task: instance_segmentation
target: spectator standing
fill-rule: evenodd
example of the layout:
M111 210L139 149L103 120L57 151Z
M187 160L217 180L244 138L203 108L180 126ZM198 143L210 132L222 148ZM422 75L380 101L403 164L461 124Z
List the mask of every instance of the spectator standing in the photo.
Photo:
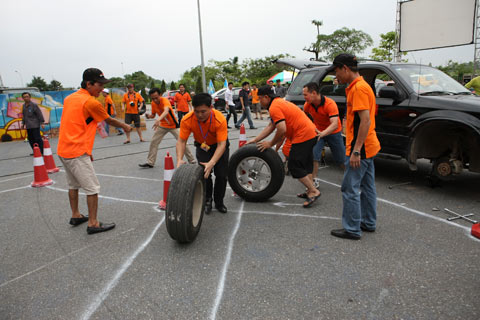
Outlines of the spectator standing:
M22 128L26 129L28 141L33 151L34 144L37 143L39 147L43 156L43 142L40 131L40 126L43 130L45 128L43 115L38 105L31 101L31 96L29 92L25 92L21 94L24 102L22 109Z
M262 108L258 97L258 89L256 85L257 84L253 84L253 89L251 90L252 104L254 113L255 111L256 118L254 118L258 120L260 117L260 120L263 120L262 112Z
M134 91L134 84L127 84L127 93L124 94L122 102L122 111L125 111L125 123L129 125L133 122L140 140L142 142L144 142L140 128L140 116L138 110L139 104L144 102L143 97L138 93ZM124 145L130 143L130 131L126 131L126 141L124 141Z
M375 117L376 99L371 87L358 72L357 61L356 57L350 54L339 54L334 60L327 72L335 70L336 76L340 84L349 84L346 89L347 99L346 130L346 154L345 171L341 188L343 201L342 229L332 230L331 234L336 237L357 240L361 238L362 231L373 232L376 228L376 195L374 158L381 148L375 132Z
M184 84L180 84L179 87L179 92L176 93L174 97L174 102L178 117L178 118L179 124L184 116L192 110L192 102L191 104L192 99L190 95L186 90Z
M292 142L288 158L288 168L293 178L298 179L308 190L299 196L306 199L302 206L306 208L310 207L321 195L320 191L314 187L312 178L313 164L313 148L317 140L315 126L303 111L294 104L273 94L270 87L267 85L259 88L259 96L260 102L269 112L271 120L266 128L256 137L248 141L247 144L256 143L259 150L262 151L278 144L285 138ZM276 131L272 141L261 141L270 135L274 131Z
M91 157L98 122L106 121L110 125L117 127L123 127L126 132L132 130L130 126L108 116L102 104L96 99L104 89L104 84L109 82L100 70L95 68L90 68L84 71L80 89L74 93L65 98L63 111L60 124L57 152L66 173L68 188L68 194L72 215L69 224L76 226L88 221L87 233L92 234L110 230L115 227L115 223L102 223L97 220L98 194L101 189L93 167ZM83 188L87 196L88 217L81 214L78 207L79 195L79 188Z
M227 128L231 128L228 124L231 115L233 115L234 125L235 125L238 119L237 118L236 108L235 104L233 100L233 83L229 82L227 88L225 92L225 104L226 102L225 108L228 112L226 120L227 123Z
M243 82L242 84L242 88L239 93L239 98L243 113L239 120L236 122L235 127L240 130L240 126L245 119L246 117L247 119L251 130L252 129L256 129L251 118L250 104L250 97L249 82Z
M335 162L343 168L345 160L345 148L341 132L342 128L338 108L335 101L319 93L320 89L317 83L311 82L304 86L303 93L305 99L304 112L312 117L314 123L319 133L318 140L313 149L313 157L314 163L312 176L315 184L318 185L317 178L318 168L322 157L322 150L327 142Z
M224 203L227 182L229 151L228 132L226 119L221 112L213 108L211 95L204 93L197 93L192 100L194 111L186 115L180 125L180 135L176 145L177 161L177 168L186 162L182 160L186 149L186 142L190 134L193 133L195 142L197 162L204 166L204 178L207 179L206 184L206 206L205 211L208 215L212 209L212 192L216 209L222 213L227 213L227 209ZM215 184L214 187L211 174L213 170L215 177Z
M466 88L469 89L473 90L475 94L480 95L480 76L478 76L474 78L466 84L465 85Z
M275 93L275 87L273 86L273 82L274 81L270 80L266 82L268 83L267 84L275 95L276 91Z
M281 82L278 78L276 81L275 94L280 97L283 98L285 97L286 93L286 88L281 85Z
M105 88L102 92L102 94L104 97L104 105L105 109L110 117L115 118L117 113L116 112L116 108L114 103L109 93L110 93L109 89ZM105 130L108 135L109 135L109 124L105 122ZM118 135L122 135L124 131L120 128L116 128L118 132Z
M151 119L155 118L156 113L159 117L155 122L153 126L154 132L150 145L149 152L146 163L138 165L143 168L153 168L156 161L158 151L158 147L166 134L171 133L178 141L179 133L179 123L167 98L161 96L161 91L157 88L152 88L149 92L150 97L152 102L151 106L152 110L151 114L146 114L147 118ZM190 163L195 163L194 158L188 146L186 146L185 155Z

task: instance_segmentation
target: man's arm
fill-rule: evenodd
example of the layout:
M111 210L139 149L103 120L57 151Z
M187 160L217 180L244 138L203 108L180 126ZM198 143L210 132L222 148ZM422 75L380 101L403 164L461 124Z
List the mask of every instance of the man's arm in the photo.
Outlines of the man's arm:
M201 162L199 163L205 166L204 173L204 178L207 179L210 174L211 171L215 165L217 163L224 153L226 149L226 141L221 141L217 143L217 147L210 161L206 162Z
M242 106L242 110L245 110L244 102L242 94L242 95L239 96L239 100L240 100Z
M265 141L257 143L257 146L259 150L263 152L263 151L272 147L284 139L286 130L286 126L285 121L280 121L282 122L278 122L275 126L276 130L274 137L271 141Z
M274 131L275 127L271 121L270 121L268 125L254 138L246 142L246 144L249 144L256 143L262 140L268 136Z
M155 130L160 126L160 122L168 115L169 109L168 107L164 107L164 110L157 120L155 122L152 128Z
M353 155L353 151L360 151L364 143L368 133L371 123L369 110L361 110L356 112L360 118L360 124L356 140L354 147L350 156L350 165L354 168L359 168L360 166L361 155L357 156Z
M119 127L123 128L126 132L130 132L132 129L132 127L123 122L121 122L112 117L108 117L105 121L106 123L115 127Z
M330 124L325 130L321 131L318 137L320 139L324 137L329 135L338 128L338 121L339 117L337 116L330 118Z
M177 168L186 162L183 159L183 157L185 153L186 145L186 141L179 137L176 144L177 165Z

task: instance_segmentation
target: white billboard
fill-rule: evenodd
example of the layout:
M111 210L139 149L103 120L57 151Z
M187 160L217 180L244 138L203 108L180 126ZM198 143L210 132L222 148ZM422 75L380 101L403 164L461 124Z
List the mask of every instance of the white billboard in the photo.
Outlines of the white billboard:
M410 51L430 49L463 45L473 43L474 36L475 12L476 0L414 0L400 3L400 51Z

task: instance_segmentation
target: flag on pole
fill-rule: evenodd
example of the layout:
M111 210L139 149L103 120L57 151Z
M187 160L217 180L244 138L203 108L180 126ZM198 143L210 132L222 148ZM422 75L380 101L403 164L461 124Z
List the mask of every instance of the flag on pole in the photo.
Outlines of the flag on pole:
M225 88L229 87L228 86L228 83L226 79L225 78L224 87Z
M214 88L212 80L210 78L210 80L207 90L209 94L213 94L215 92L215 88Z

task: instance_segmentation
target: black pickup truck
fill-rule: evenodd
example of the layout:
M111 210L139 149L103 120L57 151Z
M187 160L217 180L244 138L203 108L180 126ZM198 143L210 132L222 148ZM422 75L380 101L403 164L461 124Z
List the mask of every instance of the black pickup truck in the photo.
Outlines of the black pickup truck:
M469 91L447 75L433 67L415 64L382 62L359 62L359 72L372 88L376 96L377 107L376 122L376 131L381 144L381 153L404 158L408 161L411 170L417 170L416 159L427 158L433 163L432 173L439 177L446 177L453 173L458 174L467 169L473 172L480 172L480 98ZM311 64L307 61L300 64L299 60L279 59L275 63L290 66L300 70L287 93L286 99L303 108L304 100L302 92L304 84L312 81L319 84L321 93L333 99L338 105L341 117L345 114L346 105L345 86L334 83L334 73L326 73L327 64Z

